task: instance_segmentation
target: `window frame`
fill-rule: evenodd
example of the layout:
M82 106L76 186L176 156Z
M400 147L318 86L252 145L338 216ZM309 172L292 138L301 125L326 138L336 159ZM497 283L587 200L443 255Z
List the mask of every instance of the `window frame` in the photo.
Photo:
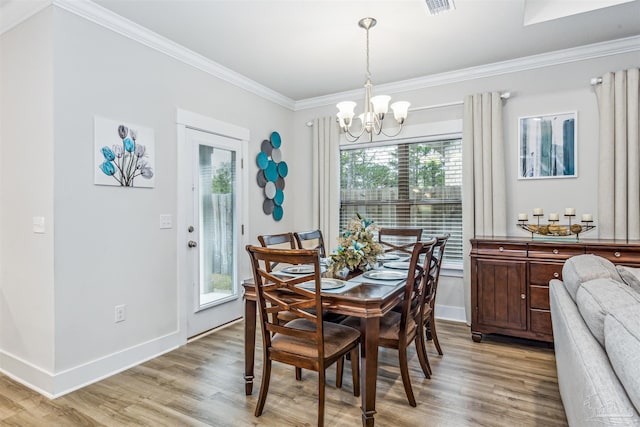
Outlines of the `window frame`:
M432 128L435 127L435 131L420 133L412 132L415 136L408 135L402 138L391 138L374 141L358 142L347 142L342 134L339 148L339 152L368 148L384 147L389 145L410 144L425 143L460 139L461 151L463 147L463 136L461 119L452 121L430 124ZM461 262L449 262L445 260L442 267L442 275L446 276L461 277L464 261L464 240L462 243L463 252ZM464 189L461 182L461 194L460 203L461 211L463 205ZM463 235L463 229L464 213L462 212L460 227L460 234ZM338 211L342 209L342 194L340 196ZM341 171L340 163L337 168ZM443 127L448 129L445 131L441 128ZM341 185L338 190L342 191ZM463 171L460 172L462 177ZM424 124L421 128L425 128Z

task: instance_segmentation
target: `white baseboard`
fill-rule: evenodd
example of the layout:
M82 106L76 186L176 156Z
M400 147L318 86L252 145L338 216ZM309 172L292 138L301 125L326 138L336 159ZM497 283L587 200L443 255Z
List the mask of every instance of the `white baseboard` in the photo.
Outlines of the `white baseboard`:
M452 306L445 306L436 304L435 309L435 318L445 320L458 322L462 323L466 323L466 315L464 307Z
M54 375L48 371L5 351L0 350L0 371L15 381L51 399L53 396L52 392Z
M122 350L60 372L53 374L4 351L0 351L0 371L16 381L49 398L54 399L147 361L177 348L186 343L177 331Z

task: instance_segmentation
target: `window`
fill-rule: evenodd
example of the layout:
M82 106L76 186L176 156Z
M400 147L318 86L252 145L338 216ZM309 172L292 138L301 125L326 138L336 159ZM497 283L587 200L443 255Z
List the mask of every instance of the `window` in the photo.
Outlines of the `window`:
M380 227L423 227L423 236L450 233L451 237L447 245L444 262L451 268L461 268L463 259L462 242L462 141L459 134L447 139L425 140L418 142L394 142L379 144L341 145L340 163L341 183L340 221L341 229L345 227L348 219L357 213L375 221Z

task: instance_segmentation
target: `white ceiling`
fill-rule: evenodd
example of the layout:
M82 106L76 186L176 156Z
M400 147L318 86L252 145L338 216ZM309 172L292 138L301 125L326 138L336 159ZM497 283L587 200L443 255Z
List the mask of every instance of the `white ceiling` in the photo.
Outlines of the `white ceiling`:
M373 16L379 24L371 30L371 72L374 85L395 82L600 42L640 35L640 0L455 0L456 10L435 16L429 15L424 0L363 1L323 0L94 0L100 5L295 101L356 89L362 86L365 76L365 32L356 24L361 17Z

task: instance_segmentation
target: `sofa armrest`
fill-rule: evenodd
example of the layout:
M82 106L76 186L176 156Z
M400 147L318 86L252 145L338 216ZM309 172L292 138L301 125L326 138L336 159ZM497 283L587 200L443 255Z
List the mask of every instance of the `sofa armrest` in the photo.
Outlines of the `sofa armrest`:
M560 392L569 424L573 426L640 426L640 418L615 374L605 351L591 333L584 322L577 307L561 281L552 279L549 289L558 381Z

